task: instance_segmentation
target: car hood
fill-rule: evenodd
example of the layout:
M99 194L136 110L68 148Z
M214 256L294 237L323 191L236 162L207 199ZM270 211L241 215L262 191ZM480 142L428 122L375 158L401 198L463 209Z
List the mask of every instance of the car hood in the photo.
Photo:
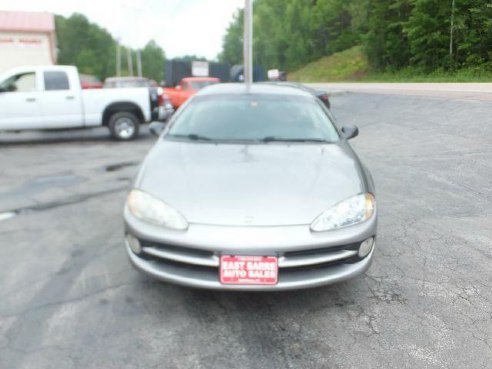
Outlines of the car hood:
M366 192L366 180L358 159L348 144L342 142L335 144L279 144L275 143L255 145L219 144L161 141L151 151L145 160L135 183L135 187L147 192L164 201L184 215L190 223L236 226L265 226L310 224L319 214L338 202L356 194Z

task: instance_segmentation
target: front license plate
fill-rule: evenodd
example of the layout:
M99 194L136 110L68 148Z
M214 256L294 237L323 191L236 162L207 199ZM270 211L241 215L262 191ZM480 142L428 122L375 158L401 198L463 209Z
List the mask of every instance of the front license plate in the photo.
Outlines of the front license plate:
M220 281L222 284L241 285L273 285L277 284L278 278L278 261L277 257L269 256L240 256L222 255L220 259Z

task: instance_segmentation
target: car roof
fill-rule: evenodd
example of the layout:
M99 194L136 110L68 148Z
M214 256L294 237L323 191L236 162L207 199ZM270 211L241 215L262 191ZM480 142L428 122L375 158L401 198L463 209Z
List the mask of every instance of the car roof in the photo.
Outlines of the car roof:
M245 83L222 83L209 86L201 90L198 94L202 96L207 95L238 94L236 95L245 94L267 94L297 96L312 97L312 95L301 89L290 86L282 86L270 84L258 83L253 83L248 90Z

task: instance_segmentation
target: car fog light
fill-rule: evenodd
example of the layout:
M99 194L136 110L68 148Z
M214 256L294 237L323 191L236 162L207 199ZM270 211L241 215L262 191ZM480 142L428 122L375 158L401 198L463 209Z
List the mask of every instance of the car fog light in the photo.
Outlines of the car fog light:
M129 246L132 251L136 254L140 254L142 250L139 240L135 237L129 234L127 234L126 239Z
M358 253L359 257L363 258L367 256L371 251L373 247L374 243L374 238L372 237L362 242L359 248L359 252Z

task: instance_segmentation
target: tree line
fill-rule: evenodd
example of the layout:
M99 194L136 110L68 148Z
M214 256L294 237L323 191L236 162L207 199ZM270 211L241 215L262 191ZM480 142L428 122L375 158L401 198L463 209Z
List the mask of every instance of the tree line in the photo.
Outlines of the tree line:
M76 65L81 73L95 75L102 80L108 77L116 75L116 63L118 43L107 30L88 20L84 15L76 13L67 18L59 15L55 16L58 51L58 63L65 65ZM165 55L163 50L155 41L150 40L141 51L142 69L142 75L160 82L164 77L164 67ZM130 73L127 62L127 52L130 52L133 58L133 74L136 75L136 50L120 45L121 75L127 77Z
M358 45L362 45L372 68L378 71L395 71L407 66L428 72L436 70L454 70L462 68L476 68L492 71L492 0L255 0L254 5L254 62L268 68L279 68L291 71L319 58ZM237 10L230 24L223 41L223 49L219 57L221 61L233 64L242 64L243 10Z

